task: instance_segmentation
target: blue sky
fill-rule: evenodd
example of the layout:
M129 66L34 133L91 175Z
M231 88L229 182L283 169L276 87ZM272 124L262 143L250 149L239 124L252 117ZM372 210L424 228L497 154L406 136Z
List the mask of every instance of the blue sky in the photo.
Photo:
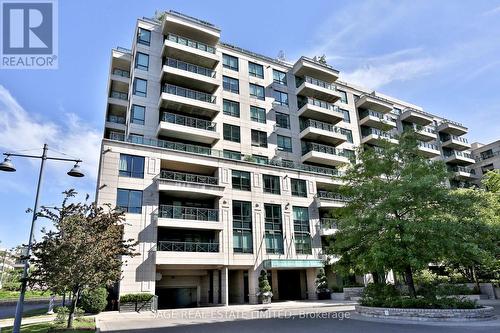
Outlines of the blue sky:
M0 149L4 151L37 149L47 141L55 157L61 152L84 159L87 178L73 179L65 175L71 165L58 162L48 162L41 203L48 206L58 204L64 189L75 188L81 193L94 195L100 140L104 118L110 49L116 46L130 47L136 17L154 16L155 10L173 9L212 22L222 29L222 40L275 58L281 49L288 60L293 61L301 55L311 56L325 54L328 62L341 71L341 79L351 81L424 107L428 111L462 122L469 127L468 141L486 142L500 139L500 11L500 1L455 1L449 0L421 1L306 1L271 1L170 1L92 0L81 1L59 0L59 70L26 71L0 70ZM11 247L27 241L31 217L24 211L33 205L38 161L15 159L18 171L14 174L0 173L0 247ZM36 229L49 226L48 222L40 220Z

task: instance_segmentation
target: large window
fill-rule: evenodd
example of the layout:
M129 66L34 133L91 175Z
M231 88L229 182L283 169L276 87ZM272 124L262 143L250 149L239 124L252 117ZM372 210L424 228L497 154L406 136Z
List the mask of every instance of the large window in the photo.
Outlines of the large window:
M292 196L303 197L307 197L307 193L306 180L296 179L291 179L291 182Z
M144 157L130 155L124 154L120 154L119 175L121 176L135 178L144 178Z
M133 90L133 94L142 97L147 97L147 81L143 79L136 78L134 79Z
M150 45L151 35L151 31L142 28L138 28L138 30L137 43L149 46Z
M280 178L279 176L267 175L263 175L264 191L264 193L278 194L279 196L280 192Z
M307 207L301 207L293 206L293 214L294 230L295 246L297 254L311 254L312 252L311 246L310 227L308 209Z
M340 99L342 103L348 104L347 94L346 92L341 90L337 90L341 95L341 99Z
M240 106L239 102L237 102L233 101L225 99L223 101L223 114L235 117L240 117Z
M257 122L262 123L266 123L266 110L263 108L252 106L250 106L250 108L251 120Z
M287 106L289 105L288 100L288 94L277 90L274 90L273 92L274 102L272 103L277 104L283 106Z
M252 128L251 133L251 142L252 146L263 147L267 148L268 144L267 143L267 133L263 131L253 130Z
M238 79L232 78L227 76L223 76L223 90L238 94L239 92L239 83Z
M223 124L223 136L224 140L226 140L240 143L240 127L238 126L227 124Z
M250 97L256 98L260 100L265 100L265 90L263 86L258 85L250 83L249 85L250 91Z
M131 122L137 124L144 125L145 117L145 108L146 107L137 105L133 104L131 108Z
M137 68L143 70L148 71L149 65L149 55L144 53L138 52L137 52L135 60L135 68Z
M339 108L339 111L343 113L344 117L343 121L347 123L348 123L352 122L350 120L350 114L348 110L342 109Z
M283 113L277 112L275 112L276 124L277 126L281 128L290 129L290 120L289 115Z
M292 152L292 144L291 137L284 136L280 135L277 135L277 143L278 149L284 151L288 152Z
M235 189L239 190L250 191L251 189L251 176L249 172L242 171L232 170L232 188Z
M249 75L252 76L260 78L264 78L264 71L263 66L252 62L250 62L248 63L249 69Z
M347 142L352 143L353 143L353 138L352 131L348 129L342 129L341 132L346 135L347 139Z
M233 201L232 209L233 215L233 251L239 253L253 253L252 227L252 217L251 202L241 201Z
M283 232L281 206L273 204L264 204L265 214L265 236L266 252L273 254L284 254L283 241Z
M241 153L237 151L228 150L224 149L223 152L223 157L229 159L237 160L241 160Z
M142 211L142 191L123 189L117 189L117 207L122 210L129 213L136 213L140 214Z
M273 69L273 82L279 84L283 85L287 85L287 80L286 73L275 69Z
M238 71L238 58L236 57L225 54L223 54L223 67L226 68L233 70Z

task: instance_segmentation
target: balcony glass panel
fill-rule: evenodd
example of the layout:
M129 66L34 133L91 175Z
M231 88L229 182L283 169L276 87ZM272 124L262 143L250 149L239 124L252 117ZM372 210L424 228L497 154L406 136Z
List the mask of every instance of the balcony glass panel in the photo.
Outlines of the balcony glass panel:
M323 88L334 91L336 90L336 86L333 84L314 78L307 76L303 77L305 78L300 77L296 77L296 87L298 88L302 83L306 82L317 86Z
M192 99L200 101L214 104L216 101L216 96L211 95L203 92L193 90L170 84L164 84L162 87L162 92L171 94Z
M203 75L209 77L214 78L216 74L216 72L208 68L181 61L176 59L170 58L165 58L163 64L164 65L182 70L191 72L197 74Z
M128 98L128 94L123 92L115 91L111 91L110 96L111 98L115 98L123 100L127 100Z
M183 45L198 49L207 52L214 54L215 54L215 49L214 47L201 42L196 41L191 39L179 36L172 34L168 34L166 38L170 41Z
M108 115L107 117L107 121L110 122L120 124L125 124L126 120L125 117L113 115Z
M115 75L128 78L130 77L130 72L128 71L117 68L114 68L112 72L113 75Z
M158 218L179 219L185 220L208 221L212 221L217 222L219 219L219 210L217 209L200 208L192 207L177 206L167 205L160 205L158 211Z
M178 181L189 182L201 184L212 185L218 185L218 178L216 177L201 175L192 174L186 173L167 170L161 170L160 175L160 179L164 179Z
M180 115L166 112L162 114L161 122L162 121L179 125L191 127L216 132L216 123L209 121L197 118Z

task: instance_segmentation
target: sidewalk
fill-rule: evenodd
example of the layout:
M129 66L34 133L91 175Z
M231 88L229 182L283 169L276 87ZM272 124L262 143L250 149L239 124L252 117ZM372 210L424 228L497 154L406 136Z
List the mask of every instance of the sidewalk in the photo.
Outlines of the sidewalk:
M23 324L29 324L43 322L47 322L52 321L54 320L56 315L48 315L44 316L40 316L25 318L23 318L22 323ZM4 319L0 320L0 328L6 327L13 326L14 320L14 318L7 318L9 319Z

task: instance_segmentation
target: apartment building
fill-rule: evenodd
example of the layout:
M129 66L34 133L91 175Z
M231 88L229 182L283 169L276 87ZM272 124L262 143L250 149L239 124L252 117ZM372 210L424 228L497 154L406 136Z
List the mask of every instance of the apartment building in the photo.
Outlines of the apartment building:
M489 171L496 170L500 169L500 140L498 140L487 144L483 144L476 142L471 145L472 155L476 162L474 165L474 173L478 176L477 181L479 185L480 178Z
M397 143L396 134L411 126L419 132L421 153L430 158L444 159L453 173L451 183L474 180L475 175L468 166L474 164L466 138L467 128L460 124L425 112L421 107L338 80L339 72L327 64L304 56L293 63L271 58L222 42L219 29L210 23L171 11L156 19L138 19L131 50L120 48L112 49L104 137L102 142L97 195L98 204L112 203L125 210L124 237L138 239L140 256L127 259L119 289L120 293L148 292L158 294L160 307L165 308L234 303L256 303L259 272L267 269L275 300L316 299L315 280L318 269L334 261L321 253L325 238L336 233L331 211L345 205L345 199L336 194L342 169L355 158L355 148L362 144L377 146L384 137ZM339 278L331 275L332 284Z

